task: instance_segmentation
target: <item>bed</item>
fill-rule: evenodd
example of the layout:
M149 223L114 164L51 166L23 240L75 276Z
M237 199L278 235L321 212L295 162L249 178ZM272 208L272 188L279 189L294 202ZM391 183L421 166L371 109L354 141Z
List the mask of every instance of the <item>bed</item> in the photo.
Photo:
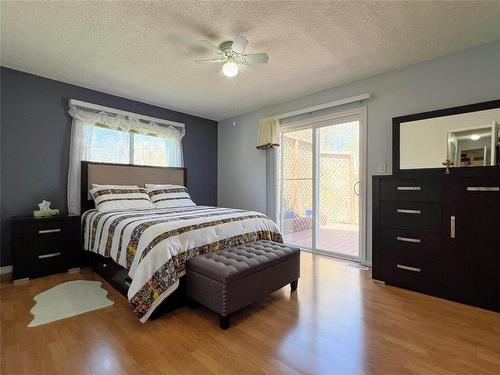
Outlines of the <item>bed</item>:
M143 322L181 305L185 302L183 282L186 261L191 257L205 253L261 239L282 242L282 238L276 224L266 216L257 212L226 208L203 206L168 208L144 210L101 212L93 208L93 202L88 192L92 184L126 184L143 185L147 183L186 185L186 170L182 168L150 167L87 162L82 162L81 190L83 249L90 261L92 268L127 297L135 314Z

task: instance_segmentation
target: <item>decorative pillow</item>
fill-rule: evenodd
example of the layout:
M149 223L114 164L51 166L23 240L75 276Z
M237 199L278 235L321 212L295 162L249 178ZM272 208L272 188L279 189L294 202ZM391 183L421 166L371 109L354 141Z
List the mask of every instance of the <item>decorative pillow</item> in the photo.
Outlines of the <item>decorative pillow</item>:
M174 185L170 184L160 185L146 184L146 189L149 196L154 204L156 208L184 207L191 206L196 206L196 204L192 201L190 196L187 191L186 187L179 185Z
M99 188L137 188L139 187L136 185L120 185L100 184L92 184L92 189Z
M140 188L135 185L93 185L93 187L90 191L95 203L97 210L104 212L119 210L130 210L153 209L155 208L148 195L145 188Z

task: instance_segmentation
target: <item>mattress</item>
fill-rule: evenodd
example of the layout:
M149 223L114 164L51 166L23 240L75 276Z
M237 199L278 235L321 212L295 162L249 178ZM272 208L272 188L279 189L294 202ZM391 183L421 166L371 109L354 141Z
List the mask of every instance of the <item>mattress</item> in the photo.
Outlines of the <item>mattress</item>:
M132 281L128 291L128 298L133 310L142 323L146 322L153 310L179 286L179 278L185 274L185 264L190 257L257 240L268 240L282 243L282 237L276 224L265 215L257 212L234 209L202 206L146 210L103 212L92 210L86 211L82 216L82 225L84 244L84 250L91 251L112 259L127 270Z

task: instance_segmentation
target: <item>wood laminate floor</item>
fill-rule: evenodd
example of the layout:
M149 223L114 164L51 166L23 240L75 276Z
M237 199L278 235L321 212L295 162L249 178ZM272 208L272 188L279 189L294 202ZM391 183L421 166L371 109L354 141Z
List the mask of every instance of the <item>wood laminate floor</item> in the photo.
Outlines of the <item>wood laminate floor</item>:
M369 271L362 271L326 257L302 254L302 275L297 293L290 293L289 286L236 315L229 330L220 331L216 315L202 308L194 310L183 308L143 325L132 314L126 300L108 285L104 284L115 304L110 307L34 328L27 328L34 295L61 282L73 279L100 279L87 270L80 273L56 275L38 279L19 285L1 282L1 374L182 374L296 374L500 374L500 314L387 286L372 283Z

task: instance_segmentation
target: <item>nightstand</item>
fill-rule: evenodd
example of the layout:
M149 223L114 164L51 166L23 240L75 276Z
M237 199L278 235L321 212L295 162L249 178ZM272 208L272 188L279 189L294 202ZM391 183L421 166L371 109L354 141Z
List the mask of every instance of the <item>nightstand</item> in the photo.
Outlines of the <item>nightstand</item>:
M80 215L60 215L47 218L19 217L12 218L12 230L13 278L14 282L47 275L64 272L80 266L80 252L81 242Z

